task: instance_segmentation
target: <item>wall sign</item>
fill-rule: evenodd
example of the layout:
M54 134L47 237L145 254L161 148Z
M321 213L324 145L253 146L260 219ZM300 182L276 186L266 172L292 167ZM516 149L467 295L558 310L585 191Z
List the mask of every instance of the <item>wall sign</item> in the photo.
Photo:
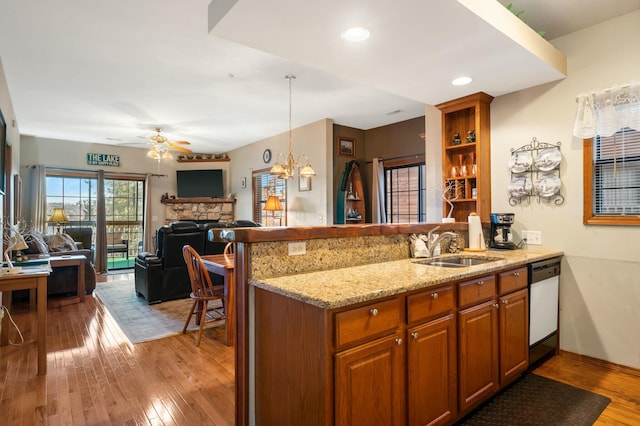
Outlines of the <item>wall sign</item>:
M120 167L120 156L115 154L107 154L91 153L87 153L87 165L103 166L107 166Z

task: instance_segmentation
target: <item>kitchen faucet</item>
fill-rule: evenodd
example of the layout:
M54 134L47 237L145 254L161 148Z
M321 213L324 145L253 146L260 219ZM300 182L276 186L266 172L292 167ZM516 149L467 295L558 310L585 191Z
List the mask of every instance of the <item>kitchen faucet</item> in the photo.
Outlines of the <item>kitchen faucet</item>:
M440 228L439 225L429 231L428 230L426 246L428 253L428 257L433 257L433 252L435 248L439 246L441 242L445 239L451 240L453 238L457 239L458 235L454 232L450 231L446 231L440 234L432 242L432 233Z

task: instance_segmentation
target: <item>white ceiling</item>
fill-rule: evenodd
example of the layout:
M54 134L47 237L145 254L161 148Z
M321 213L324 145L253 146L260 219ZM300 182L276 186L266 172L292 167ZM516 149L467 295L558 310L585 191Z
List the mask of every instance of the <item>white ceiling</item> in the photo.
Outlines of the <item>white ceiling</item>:
M224 152L288 130L288 82L283 77L291 72L298 77L293 83L292 120L293 128L327 117L339 124L368 129L424 115L424 103L434 104L481 90L496 96L562 78L562 74L503 34L455 0L424 1L342 0L305 1L285 0L239 0L209 34L207 11L210 0L116 0L97 2L82 0L39 1L35 0L0 0L0 54L21 134L48 138L100 143L139 143L159 125L170 139L190 140L195 152ZM545 31L550 39L640 8L640 0L513 0L515 10L525 10L523 17L533 28ZM346 25L365 25L373 32L369 41L358 46L348 45L338 37ZM462 88L450 86L451 79L461 74L471 74L475 82ZM475 0L488 6L496 0Z

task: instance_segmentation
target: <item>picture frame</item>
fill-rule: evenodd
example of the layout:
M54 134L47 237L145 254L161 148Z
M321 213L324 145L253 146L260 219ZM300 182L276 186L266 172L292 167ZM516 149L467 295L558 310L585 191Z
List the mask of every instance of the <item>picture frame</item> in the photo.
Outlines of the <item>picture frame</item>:
M339 156L348 157L355 157L356 151L356 142L355 138L341 137L337 137L337 151Z
M299 176L299 192L310 191L311 191L311 177Z

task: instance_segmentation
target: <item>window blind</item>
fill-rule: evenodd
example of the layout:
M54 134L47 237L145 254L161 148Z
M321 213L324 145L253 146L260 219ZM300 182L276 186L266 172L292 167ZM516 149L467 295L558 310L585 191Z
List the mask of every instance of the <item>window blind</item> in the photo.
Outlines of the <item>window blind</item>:
M593 186L594 190L593 205L593 215L604 215L608 216L617 215L640 215L640 131L625 128L609 136L598 136L594 138L593 163Z

